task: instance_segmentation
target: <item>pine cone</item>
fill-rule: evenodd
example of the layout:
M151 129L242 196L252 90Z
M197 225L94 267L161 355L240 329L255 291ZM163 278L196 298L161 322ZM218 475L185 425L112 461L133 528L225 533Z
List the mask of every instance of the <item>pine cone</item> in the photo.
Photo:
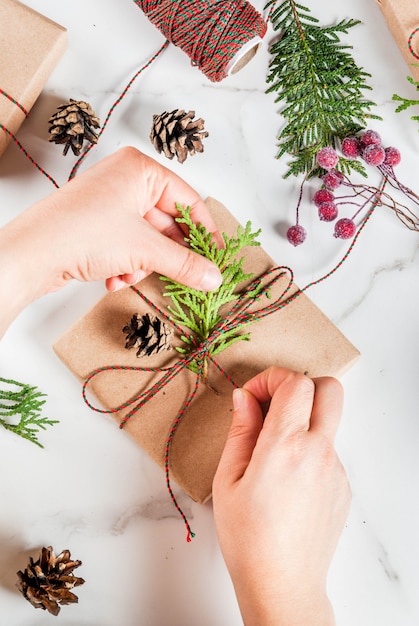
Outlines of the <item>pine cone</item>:
M47 548L43 547L38 560L34 562L31 556L28 565L24 571L17 571L19 581L15 584L25 598L36 608L41 608L56 616L60 611L60 606L78 602L78 597L69 590L84 583L84 579L74 576L73 570L81 565L81 561L71 561L69 550L64 550L56 557L51 546Z
M201 141L210 134L204 130L204 120L200 118L194 121L195 111L190 111L187 113L183 110L176 109L169 113L164 111L161 115L153 115L153 122L150 134L150 139L158 153L164 152L165 156L171 159L176 155L179 162L183 163L189 154L193 155L197 152L201 153L205 150Z
M78 156L82 148L84 140L96 145L98 138L92 128L100 128L100 121L89 104L83 101L77 101L70 99L68 103L59 106L57 112L51 116L47 123L51 126L49 130L49 141L59 144L65 144L63 155L66 155L71 146L74 155Z
M171 340L173 332L161 319L156 316L150 316L148 313L143 315L139 318L136 313L132 317L130 323L125 326L122 330L126 335L125 349L130 349L136 346L137 348L136 357L155 355L162 350L171 350Z

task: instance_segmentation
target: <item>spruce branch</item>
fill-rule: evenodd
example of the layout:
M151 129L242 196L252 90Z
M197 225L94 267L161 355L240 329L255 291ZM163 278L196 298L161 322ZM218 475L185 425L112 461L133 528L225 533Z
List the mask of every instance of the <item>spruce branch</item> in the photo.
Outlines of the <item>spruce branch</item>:
M291 0L280 1L270 0L266 6L270 8L270 17L274 30L281 32L281 37L271 48L272 59L269 65L267 83L272 83L266 93L277 93L275 101L285 103L281 112L286 124L278 135L278 159L286 153L292 156L286 176L302 174L316 175L315 157L319 149L328 146L336 147L337 140L356 133L366 126L366 119L382 119L369 111L376 103L364 98L363 91L372 89L365 81L371 76L357 65L348 51L353 47L340 43L340 36L359 24L359 20L345 19L334 25L320 27L318 19L312 16L308 8ZM365 175L363 165L357 160L342 159L340 166L346 173L353 169Z
M252 232L251 222L246 223L245 229L239 225L236 236L230 237L223 232L224 248L220 248L212 239L212 233L208 232L202 224L195 224L190 217L191 208L176 204L179 215L176 221L187 226L190 234L185 238L191 249L209 259L217 265L222 275L222 283L218 289L210 292L205 292L193 289L166 277L160 278L167 283L164 295L171 298L172 304L167 307L174 322L192 331L193 335L182 335L181 338L186 347L177 347L178 352L188 356L194 349L196 339L201 340L208 338L216 326L222 322L221 307L237 300L240 295L238 288L240 284L253 278L253 274L244 272L243 267L244 257L236 258L242 249L249 246L259 246L260 244L256 239L261 231ZM214 355L220 352L238 340L249 340L249 333L241 333L241 325L231 330L226 331L211 345L210 354ZM247 295L255 298L263 287L259 287ZM197 371L199 364L194 362L190 365L193 371Z
M414 99L406 98L402 97L397 94L393 94L392 100L400 103L395 110L396 112L400 112L405 110L412 106L419 106L419 99ZM407 80L414 86L419 90L419 81L415 81L413 77L407 76ZM419 121L419 115L413 115L410 119L414 121Z
M43 448L37 437L37 433L40 429L45 430L47 426L51 426L59 422L41 416L41 408L45 403L45 395L37 389L37 387L0 377L0 383L6 387L0 389L0 424L5 428Z

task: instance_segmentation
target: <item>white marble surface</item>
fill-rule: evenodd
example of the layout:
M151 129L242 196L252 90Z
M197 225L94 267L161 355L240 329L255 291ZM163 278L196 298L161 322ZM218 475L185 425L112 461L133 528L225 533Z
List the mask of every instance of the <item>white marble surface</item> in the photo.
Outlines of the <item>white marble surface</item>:
M104 293L103 285L73 285L32 305L14 323L0 344L0 375L33 382L48 394L45 413L61 422L41 435L44 451L4 430L0 434L0 626L38 626L52 624L55 618L33 608L15 591L15 572L43 545L52 544L57 551L67 548L84 563L78 571L88 582L78 590L79 605L62 608L58 623L68 626L238 626L242 622L215 537L211 504L198 505L179 495L198 535L190 545L185 542L182 523L167 497L163 473L112 421L90 411L82 402L79 384L57 359L50 345ZM353 488L353 506L331 569L330 592L339 626L416 626L419 622L419 496L418 333L415 329L419 313L417 234L406 229L388 209L380 209L373 217L347 263L332 277L308 294L362 352L362 359L343 378L347 400L337 444ZM284 223L292 223L299 181L282 178L286 161L276 161L276 134L282 123L272 96L265 95L269 43L274 35L270 29L256 58L239 73L216 85L209 82L178 49L171 47L139 78L114 114L100 142L87 159L86 167L120 146L130 143L159 159L148 140L152 114L175 108L195 109L210 132L203 153L181 164L160 160L187 179L203 196L210 195L222 201L242 222L249 218L263 230L261 239L266 250L278 263L291 265L301 286L329 270L341 256L345 245L330 236L330 229L317 221L309 204L302 208L311 237L304 246L294 249L283 239ZM57 105L71 97L88 100L102 119L133 73L161 46L162 37L131 0L71 1L27 0L27 4L69 28L69 48L18 135L23 144L61 184L66 178L73 160L61 157L59 148L48 143L46 121ZM417 186L418 127L408 113L396 114L391 94L416 95L405 79L408 71L374 0L354 0L350 3L317 0L312 11L324 24L348 16L363 20L344 40L354 45L353 56L371 74L372 96L384 121L372 124L387 145L398 145L404 158L398 169L400 178L411 187ZM0 161L1 224L53 189L13 145Z

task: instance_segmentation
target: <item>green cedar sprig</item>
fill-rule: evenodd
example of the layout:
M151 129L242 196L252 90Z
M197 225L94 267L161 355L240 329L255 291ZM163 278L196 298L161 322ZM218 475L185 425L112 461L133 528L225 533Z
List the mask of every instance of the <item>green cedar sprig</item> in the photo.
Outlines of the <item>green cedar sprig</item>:
M0 389L0 424L5 428L43 448L37 437L37 432L41 429L46 430L46 426L51 426L59 422L41 416L41 408L45 403L45 395L37 389L37 387L0 377L0 383L6 387ZM17 423L13 423L17 417L18 419Z
M236 237L230 237L223 232L224 248L218 247L212 238L212 233L207 231L203 224L195 224L192 220L190 214L191 208L175 204L180 214L177 219L178 223L186 225L189 230L189 234L185 239L191 249L209 259L219 267L223 280L219 288L210 292L205 292L188 287L166 277L160 278L167 283L164 295L171 297L172 305L167 306L174 322L192 331L194 337L202 339L208 338L212 331L222 320L220 312L221 307L234 301L239 297L238 285L253 278L253 274L244 272L243 267L244 257L237 258L238 253L245 247L261 245L256 239L261 231L251 232L251 222L247 222L245 229L239 225ZM211 355L217 354L238 340L249 340L250 333L241 333L241 328L238 324L233 330L227 331L211 346ZM195 349L190 335L182 335L181 339L187 347L177 347L178 352L187 355ZM256 297L262 287L258 287L250 293L247 297ZM192 371L197 371L199 364L194 362L191 366Z
M363 91L372 89L365 82L370 75L357 65L348 51L353 47L340 43L339 37L361 22L347 18L334 25L325 27L318 25L319 20L312 16L308 8L291 0L285 0L278 5L278 0L270 0L266 6L271 8L270 17L274 30L280 31L281 37L271 48L272 57L266 82L272 85L266 90L277 94L275 102L284 102L282 113L286 124L278 136L279 145L278 159L287 152L293 158L284 177L304 173L316 176L315 157L319 149L328 146L336 147L336 140L356 133L366 126L367 118L382 119L369 111L376 104L364 98ZM341 159L340 167L347 172L353 169L365 174L364 166L357 160Z
M412 106L416 106L419 105L419 99L411 99L402 97L396 94L393 94L392 100L395 101L400 102L395 111L400 112L405 110ZM407 76L407 80L419 90L419 81L415 81L413 77ZM419 115L410 116L413 121L419 121Z

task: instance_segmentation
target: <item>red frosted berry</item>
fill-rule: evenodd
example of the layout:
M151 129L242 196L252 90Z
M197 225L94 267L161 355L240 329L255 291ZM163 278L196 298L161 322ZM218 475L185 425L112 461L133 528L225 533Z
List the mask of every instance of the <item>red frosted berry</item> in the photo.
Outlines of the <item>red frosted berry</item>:
M320 190L316 191L313 197L313 203L318 207L323 203L327 202L331 202L334 200L334 196L332 192L330 190L326 189L318 189Z
M307 234L305 229L301 225L297 224L290 227L287 231L287 238L290 243L295 246L302 244L305 240Z
M336 219L338 212L338 208L334 202L328 201L330 202L325 202L320 205L318 209L318 214L321 221L325 221L330 222Z
M336 222L334 230L334 237L344 239L349 239L353 237L356 230L356 226L353 220L348 218L341 218Z
M363 149L362 153L362 157L367 164L374 166L378 166L384 163L385 157L385 152L384 148L380 145L376 144L369 144Z
M328 190L334 190L338 188L341 184L344 178L343 174L337 170L331 168L322 178L323 183Z
M339 160L339 156L333 147L324 147L318 151L316 158L318 165L322 168L328 170L334 168L337 164Z
M361 155L362 147L360 141L357 137L351 136L346 138L342 141L341 148L342 154L347 158L354 159Z
M362 134L361 139L362 144L365 146L374 144L375 145L381 145L381 137L378 132L377 132L373 130L367 130Z
M401 160L401 156L400 151L396 148L391 146L386 148L385 149L385 158L383 164L389 166L395 166L399 164Z

